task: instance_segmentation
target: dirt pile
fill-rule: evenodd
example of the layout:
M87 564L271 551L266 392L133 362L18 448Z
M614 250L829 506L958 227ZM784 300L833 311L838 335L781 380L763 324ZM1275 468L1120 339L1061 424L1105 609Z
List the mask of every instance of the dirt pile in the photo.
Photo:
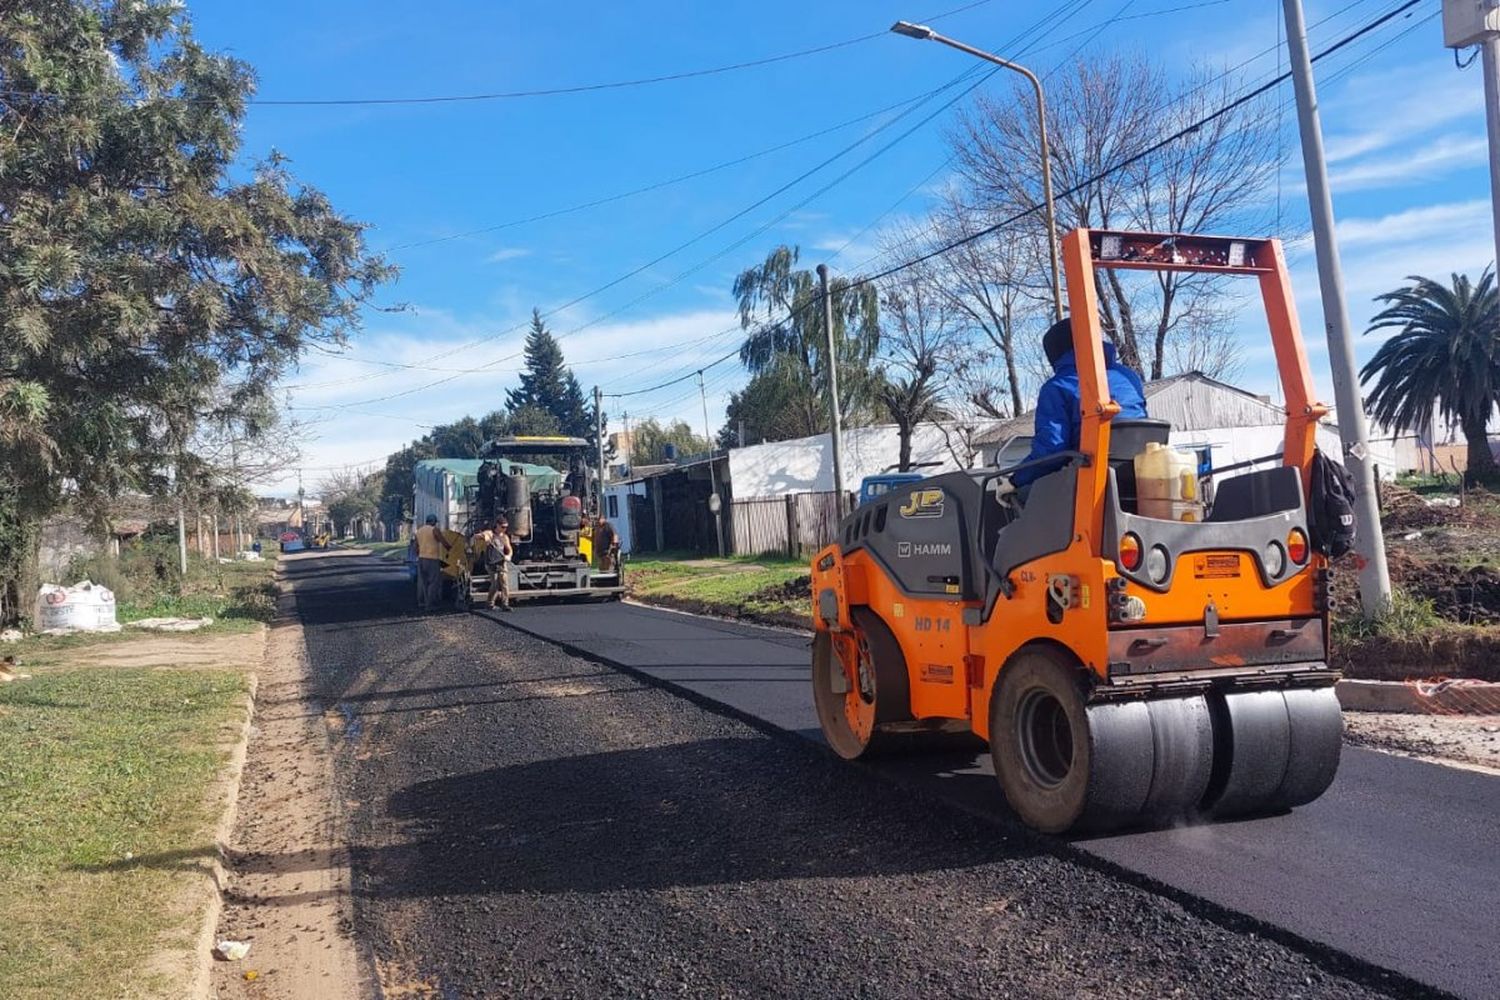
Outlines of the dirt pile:
M811 600L811 578L809 573L756 591L754 595L755 599L768 602L794 602Z
M1466 568L1450 564L1435 563L1414 567L1402 575L1402 584L1414 595L1432 601L1435 612L1442 618L1464 624L1500 624L1500 570L1488 565L1477 565Z

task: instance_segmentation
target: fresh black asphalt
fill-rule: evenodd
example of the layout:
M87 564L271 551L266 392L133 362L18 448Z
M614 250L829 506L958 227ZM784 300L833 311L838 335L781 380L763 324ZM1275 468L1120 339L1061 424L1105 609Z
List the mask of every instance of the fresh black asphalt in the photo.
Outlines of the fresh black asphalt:
M1336 784L1318 801L1283 816L1074 841L1075 846L1106 862L1187 894L1461 996L1500 997L1500 936L1495 923L1500 901L1500 777L1346 746ZM578 609L562 605L526 606L505 619L507 624L674 685L774 726L821 742L809 688L809 639L799 633L625 604ZM1016 822L1002 799L987 752L968 760L917 757L871 765L881 772L1004 823Z
M1496 996L1489 915L1495 895L1491 784L1466 785L1469 805L1448 803L1447 769L1397 770L1400 780L1382 777L1387 757L1354 752L1332 796L1311 811L1273 820L1060 845L1018 828L977 760L935 756L873 766L845 764L822 749L809 713L804 636L625 605L527 606L509 615L414 615L401 570L368 558L337 556L283 564L306 632L313 692L334 735L356 898L356 928L386 995L495 996L1305 996L1425 995L1424 982L1465 996ZM1469 837L1450 859L1420 856ZM1359 855L1400 869L1354 865ZM1077 846L1102 860L1073 862Z

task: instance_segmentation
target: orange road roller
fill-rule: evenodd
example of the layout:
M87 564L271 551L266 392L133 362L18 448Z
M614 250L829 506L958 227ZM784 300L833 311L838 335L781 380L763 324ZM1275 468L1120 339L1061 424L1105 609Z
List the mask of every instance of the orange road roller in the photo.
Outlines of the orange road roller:
M817 713L828 744L845 759L917 746L932 732L968 731L987 742L1004 796L1023 822L1041 831L1098 830L1282 811L1310 802L1330 787L1340 761L1341 719L1327 654L1330 570L1310 524L1309 502L1317 423L1328 409L1316 401L1279 241L1079 230L1068 235L1064 250L1081 405L1078 449L1052 456L1023 499L1008 486L1019 466L939 474L856 509L812 561L813 681ZM1163 421L1121 418L1108 390L1094 272L1109 268L1258 278L1286 406L1280 454L1213 475L1211 501L1184 483L1140 478L1137 470L1167 455L1172 428Z

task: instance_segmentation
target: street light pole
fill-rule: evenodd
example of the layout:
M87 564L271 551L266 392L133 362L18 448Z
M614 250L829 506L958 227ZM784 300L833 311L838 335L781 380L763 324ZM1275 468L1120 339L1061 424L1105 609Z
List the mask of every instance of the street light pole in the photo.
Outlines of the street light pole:
M1054 320L1060 320L1063 314L1061 289L1059 244L1050 163L1050 151L1045 100L1041 81L1033 72L1014 62L940 34L929 27L898 20L890 30L895 33L920 40L932 40L1020 74L1030 82L1034 91L1037 107L1044 200L1049 247L1054 315Z
M1390 608L1391 592L1365 415L1359 389L1337 243L1317 101L1301 0L1283 0L1290 67L1295 91L1312 226L1339 429L1344 453L1354 484L1354 504L1357 521L1356 550L1360 562L1359 589L1363 613L1369 618Z
M818 264L817 271L820 282L824 322L827 345L832 464L837 514L842 518L845 513L846 497L842 464L842 435L836 342L833 325L833 310L829 282L829 270L826 264Z

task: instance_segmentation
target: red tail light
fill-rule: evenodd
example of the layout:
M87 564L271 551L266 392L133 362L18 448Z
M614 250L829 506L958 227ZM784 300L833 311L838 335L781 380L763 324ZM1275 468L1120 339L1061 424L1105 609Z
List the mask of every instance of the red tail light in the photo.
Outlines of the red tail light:
M1134 571L1141 565L1142 553L1140 540L1134 533L1126 533L1121 538L1119 544L1119 558L1120 564L1125 570Z
M1301 529L1294 528L1287 534L1286 545L1288 554L1294 563L1301 564L1308 559L1308 542L1307 537Z

